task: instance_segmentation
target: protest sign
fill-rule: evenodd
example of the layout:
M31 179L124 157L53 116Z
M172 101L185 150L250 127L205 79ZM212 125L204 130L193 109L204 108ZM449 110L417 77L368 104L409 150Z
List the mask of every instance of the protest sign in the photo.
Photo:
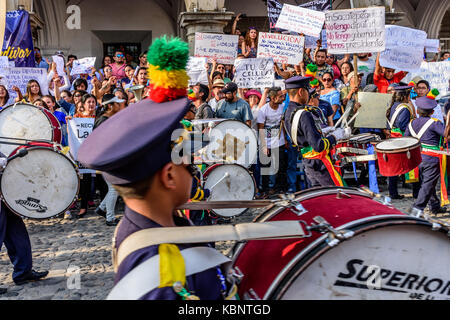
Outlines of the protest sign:
M233 64L237 56L238 44L239 37L236 35L214 34L204 33L196 33L195 38L195 57L205 57L211 59L216 59L218 63Z
M285 80L281 79L282 80L274 80L274 82L273 86L275 87L279 87L283 90L287 89L286 88L285 84Z
M440 44L440 40L438 39L426 39L425 44L425 51L428 52L437 53L439 52Z
M276 23L282 10L283 5L276 0L267 0L267 5L270 31L284 31L281 29L275 28ZM312 10L319 11L324 11L331 10L331 0L315 0L298 6Z
M0 56L0 77L4 77L5 75L5 71L4 69L9 67L9 61L8 57L4 56Z
M315 37L319 37L325 20L325 13L291 5L285 4L281 12L275 27L287 30L292 31Z
M78 151L81 145L92 132L94 124L95 118L74 118L70 120L69 119L67 128L68 130L68 144L70 149L70 153L73 159L77 160ZM91 170L87 169L81 167L79 163L77 162L80 168L79 169L80 173L95 173L95 170Z
M190 79L189 80L189 85L194 85L198 83L201 83L207 85L209 84L207 70L206 71L207 58L195 57L190 57L187 66L187 73Z
M317 37L305 36L305 48L309 48L313 49L317 47L317 42L320 38L320 37ZM321 35L321 44L321 48L326 49L327 49L327 42L326 33L326 29L323 29Z
M236 60L234 65L236 69L235 82L240 88L261 88L272 87L274 80L274 64L273 59L269 58L255 58L253 59L242 59Z
M325 24L327 32L328 53L333 54L344 54L374 52L381 52L385 50L385 7L373 7L369 8L342 10L336 10L325 12L326 20Z
M10 96L9 104L12 104L17 96L16 92L11 88L16 85L21 91L23 95L25 95L28 81L32 80L36 80L39 84L43 95L48 95L48 89L47 70L40 68L12 68L8 67L3 69L4 70L5 82L7 85Z
M304 37L281 34L259 32L259 34L257 58L273 58L274 62L298 65L303 59L304 41L305 41Z
M63 76L66 74L65 71L64 66L65 68L64 62L64 58L58 55L54 55L53 57L52 55L52 59L56 64L56 70L59 76Z
M85 74L90 74L91 70L94 66L95 65L96 57L89 57L73 61L73 65L71 73L72 75Z
M423 55L425 42L427 35L424 31L399 26L387 25L386 28L386 49L380 55L380 62L381 66L394 69L413 72L419 69L423 60Z
M413 74L409 73L404 81L407 82L411 81L416 76L420 77L430 83L431 88L435 88L439 90L440 93L439 98L448 94L449 94L448 88L449 84L450 74L450 61L441 61L439 62L422 62L421 66L419 70Z
M384 129L387 127L386 110L391 106L392 98L392 94L388 94L365 92L358 92L358 100L361 105L359 110L359 114L356 119L355 123L355 127L360 128L373 128Z

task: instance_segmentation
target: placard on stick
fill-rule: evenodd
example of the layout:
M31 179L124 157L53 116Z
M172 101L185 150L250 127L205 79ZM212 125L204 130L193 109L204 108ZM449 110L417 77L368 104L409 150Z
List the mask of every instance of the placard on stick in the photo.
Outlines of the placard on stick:
M325 13L326 21L325 23L327 32L328 53L333 54L343 54L375 52L381 52L385 50L385 7L371 7L366 8L343 10L333 10Z
M355 127L360 128L373 128L384 129L387 127L386 110L390 107L392 100L392 94L388 94L365 92L358 92L358 100L361 105L359 110L359 114L356 119L355 123Z
M239 88L264 88L273 86L274 76L274 63L272 58L257 58L253 59L240 59L235 61L236 73L235 78L235 82Z
M195 38L195 57L205 57L209 59L216 59L218 63L233 64L237 56L238 45L239 37L236 35L214 34L204 33L196 33Z
M300 7L284 4L282 11L276 24L276 28L278 28L296 32L315 37L320 37L321 32L325 19L325 13Z

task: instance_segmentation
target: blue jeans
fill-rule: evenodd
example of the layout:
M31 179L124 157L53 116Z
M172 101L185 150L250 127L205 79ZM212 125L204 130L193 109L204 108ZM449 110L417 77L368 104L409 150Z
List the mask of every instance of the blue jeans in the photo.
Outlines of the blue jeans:
M299 152L297 147L293 147L290 143L287 149L287 156L288 160L287 169L287 176L288 190L296 192L297 190L297 165L299 156Z
M112 222L115 218L115 208L118 197L118 193L117 192L112 185L106 180L105 180L108 186L108 192L105 197L101 203L99 207L101 210L106 211L106 220L110 222Z

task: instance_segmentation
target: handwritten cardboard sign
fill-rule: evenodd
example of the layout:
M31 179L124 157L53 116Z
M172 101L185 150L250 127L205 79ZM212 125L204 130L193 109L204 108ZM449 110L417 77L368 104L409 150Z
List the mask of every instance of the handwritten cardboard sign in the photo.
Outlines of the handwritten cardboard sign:
M282 11L276 24L276 28L284 29L296 32L315 37L319 37L321 33L324 24L325 18L325 13L300 7L284 4Z
M298 36L289 35L281 34L267 33L259 32L258 51L257 58L273 58L274 62L281 63L296 65L300 63L303 59L304 41L305 41L304 37Z
M211 59L216 59L218 63L233 64L237 56L238 44L239 37L236 35L214 34L204 33L196 33L195 38L195 57L205 57Z
M63 76L67 74L66 73L64 67L65 67L64 58L58 55L53 55L52 58L53 62L56 63L56 70L59 76ZM89 72L90 74L90 69Z
M341 10L336 10L325 12L326 19L326 23L328 51L331 54L341 54L375 52L381 52L385 50L385 7L372 7L368 8Z
M420 70L413 74L409 73L405 79L406 83L416 76L418 76L430 83L431 88L435 88L439 90L440 94L438 97L439 98L448 94L449 93L448 89L450 76L450 61L442 61L438 62L422 62Z
M440 44L440 40L438 39L426 39L425 44L425 51L428 52L437 53L439 52Z
M390 107L392 100L392 94L388 94L365 92L358 92L358 100L362 107L359 110L359 114L356 119L355 123L355 127L360 128L373 128L384 129L387 127L386 110Z
M189 80L189 85L194 85L198 83L201 83L207 85L209 84L207 70L206 71L207 58L195 57L190 57L187 66L187 73L190 79Z
M17 96L16 92L12 90L12 86L17 86L21 91L21 92L25 97L27 85L30 80L36 80L39 84L43 95L48 95L48 89L47 70L40 68L8 68L3 69L5 79L4 80L7 85L8 90L10 95L10 99L7 104L13 104L15 99Z
M380 64L384 67L413 72L419 69L423 60L423 55L424 47L427 35L424 31L414 29L405 27L390 25L386 25L386 49L380 55Z
M91 69L95 66L96 57L89 57L73 61L73 65L71 73L72 75L85 74L89 74L91 73Z
M239 88L264 88L273 86L274 78L274 63L272 58L256 58L252 59L239 59L235 61L236 74L235 75L235 82Z
M73 159L77 160L78 152L81 145L92 132L94 124L95 118L74 118L68 121L68 144L70 149L70 153ZM95 170L86 169L78 163L80 167L79 169L80 173L95 173Z

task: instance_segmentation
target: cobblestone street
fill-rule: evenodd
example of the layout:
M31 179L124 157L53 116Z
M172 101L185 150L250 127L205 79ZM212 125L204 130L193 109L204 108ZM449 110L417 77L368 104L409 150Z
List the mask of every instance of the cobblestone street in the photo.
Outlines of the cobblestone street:
M0 297L0 300L18 299L31 300L100 300L105 299L112 288L114 275L111 260L111 241L115 228L106 226L103 218L90 211L85 218L78 220L67 220L62 218L40 221L27 220L26 223L32 244L34 268L39 271L48 270L51 272L45 280L20 286L15 286L11 279L12 267L4 246L0 254L0 286L8 288L8 292ZM400 188L399 192L406 195L405 200L393 200L393 205L400 210L405 210L411 206L412 202L411 190ZM238 218L236 222L250 222L261 210L246 213ZM217 248L226 254L232 246L232 242L218 243ZM449 221L450 216L448 213L438 217Z

